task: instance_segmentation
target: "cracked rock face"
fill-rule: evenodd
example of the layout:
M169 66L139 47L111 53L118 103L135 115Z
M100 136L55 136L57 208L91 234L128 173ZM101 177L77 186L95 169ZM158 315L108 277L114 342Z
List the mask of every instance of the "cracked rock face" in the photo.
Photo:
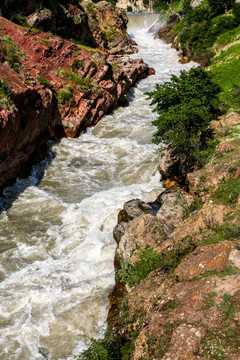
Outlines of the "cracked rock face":
M184 249L190 249L191 253L183 253L179 262L170 271L163 263L135 285L125 285L125 301L128 305L128 318L124 320L126 324L121 330L121 334L125 332L128 336L133 330L138 336L133 342L134 350L131 359L136 360L143 358L151 360L161 359L168 360L218 358L219 354L228 360L239 360L240 288L240 269L239 212L240 196L237 192L233 202L231 198L233 189L226 186L239 178L239 139L226 139L226 130L230 123L235 127L239 125L239 115L233 114L221 119L221 130L225 135L217 150L217 155L208 166L187 175L190 193L181 188L175 186L162 192L155 201L159 208L155 216L138 213L134 219L129 221L124 210L119 219L125 224L124 232L120 235L117 254L132 265L140 258L141 250L147 244L164 258L171 262ZM224 182L224 196L228 195L230 199L227 203L225 198L215 198L214 193ZM120 319L125 313L120 311ZM226 162L225 152L228 156Z
M122 57L110 55L104 51L88 48L39 30L23 28L1 17L0 22L0 31L3 38L0 42L0 78L11 87L11 98L6 106L0 103L0 130L1 134L0 149L0 191L16 179L16 176L26 176L29 172L33 163L43 158L44 154L43 149L47 141L51 138L59 139L64 136L73 137L79 136L87 127L95 125L103 116L125 102L127 92L138 80L148 76L149 68L141 59L132 60L129 56ZM95 21L106 17L106 22L112 13L112 34L125 32L125 18L119 14L120 18L114 16L112 6L102 2L95 8L102 14ZM32 26L37 25L45 29L55 24L56 16L61 16L61 12L56 12L55 8L51 10L44 9L30 16L28 20ZM74 26L84 27L84 31L90 36L94 35L81 19L85 12L70 5L66 15L69 21L78 20ZM8 62L6 54L8 50L7 38L13 44L18 68ZM17 5L18 9L24 8L27 14L32 8L28 2L24 5L21 1ZM15 2L5 1L5 6L14 7ZM61 27L61 20L56 24ZM69 26L67 21L63 26Z

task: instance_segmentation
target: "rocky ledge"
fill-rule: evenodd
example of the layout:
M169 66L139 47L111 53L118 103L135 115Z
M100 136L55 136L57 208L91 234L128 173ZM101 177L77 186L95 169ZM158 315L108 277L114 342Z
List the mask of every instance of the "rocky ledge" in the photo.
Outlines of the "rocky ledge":
M169 162L170 157L165 154L161 163L166 184L167 174L171 175L168 188L159 195L154 205L159 207L156 215L150 213L152 206L138 199L129 201L119 213L118 224L114 230L114 236L118 244L115 261L117 271L117 280L115 288L110 297L109 323L119 334L130 342L133 349L130 359L162 359L166 360L187 359L239 359L240 291L240 226L239 218L240 194L239 168L240 144L240 119L238 114L232 113L210 124L220 140L214 156L209 164L202 168L187 174L184 167L185 180L188 184L188 190L178 185L179 173L172 179L174 165Z
M51 138L59 139L63 136L77 137L88 127L96 124L103 115L111 111L119 105L127 105L126 96L127 92L138 80L148 76L150 69L141 59L132 60L128 55L120 56L115 55L116 44L122 44L119 35L123 20L119 20L114 11L108 3L102 2L98 6L102 17L106 16L106 22L112 10L112 16L118 24L118 33L110 39L116 43L111 49L92 48L75 41L70 41L40 30L23 27L11 22L4 18L0 18L0 130L1 134L0 147L0 191L16 179L16 176L26 175L34 161L39 160L43 155L42 149L47 140ZM105 12L101 9L105 7L109 10Z

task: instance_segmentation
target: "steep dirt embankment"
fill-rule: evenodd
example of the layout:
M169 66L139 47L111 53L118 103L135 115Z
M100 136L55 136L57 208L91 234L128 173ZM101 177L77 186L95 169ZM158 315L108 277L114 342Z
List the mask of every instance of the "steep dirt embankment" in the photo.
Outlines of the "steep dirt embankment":
M133 200L125 204L119 215L118 224L114 230L114 236L118 244L115 260L117 270L122 265L121 277L127 284L118 282L110 298L110 312L109 319L110 325L117 328L120 334L132 343L133 351L131 359L162 359L166 360L187 359L239 359L240 291L240 225L239 221L240 189L239 181L240 169L240 118L235 112L217 121L213 121L211 125L220 142L210 163L201 169L185 175L185 180L189 188L189 193L178 186L179 172L182 168L181 159L171 158L171 152L167 151L163 154L159 170L164 176L165 184L170 187L161 193L155 203L160 208L155 215L150 214L151 205L138 200ZM154 253L161 255L156 260ZM180 179L184 177L182 172Z
M50 137L58 139L63 136L76 137L89 126L95 125L104 114L111 111L119 105L126 105L126 93L138 80L147 76L149 72L149 68L141 59L133 60L126 56L114 56L119 53L117 44L121 46L121 32L109 35L109 40L115 44L110 50L93 48L66 40L45 32L36 29L24 28L9 21L4 18L0 18L0 81L0 129L1 133L0 148L0 191L14 180L18 175L25 175L33 161L41 157L41 148ZM107 22L110 15L110 10L101 14L102 26L104 25L103 16ZM116 27L121 27L124 21L115 17ZM128 47L129 53L132 48L131 39ZM101 2L101 6L105 6L105 2ZM112 19L116 15L113 10Z

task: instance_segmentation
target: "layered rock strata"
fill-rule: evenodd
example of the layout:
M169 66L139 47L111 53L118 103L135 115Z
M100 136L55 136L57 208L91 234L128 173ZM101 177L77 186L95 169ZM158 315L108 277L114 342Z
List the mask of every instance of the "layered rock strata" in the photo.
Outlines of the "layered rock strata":
M38 160L43 156L41 149L49 138L59 139L63 136L77 137L88 127L96 124L103 115L111 111L119 105L126 105L126 95L128 90L140 79L148 76L149 68L141 59L132 60L128 55L120 56L112 55L107 51L93 48L66 40L40 30L21 27L3 18L0 18L0 88L0 129L1 133L0 148L0 191L16 179L16 176L26 174L34 160Z

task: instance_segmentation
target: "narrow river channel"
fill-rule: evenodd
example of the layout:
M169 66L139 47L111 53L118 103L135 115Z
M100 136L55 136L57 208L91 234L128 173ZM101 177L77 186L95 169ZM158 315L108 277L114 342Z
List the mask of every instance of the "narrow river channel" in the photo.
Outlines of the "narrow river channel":
M6 189L4 195L0 200L1 210L0 219L0 360L47 360L73 359L86 345L88 337L97 337L104 333L106 326L108 296L114 284L114 272L113 261L116 244L113 239L112 232L117 220L117 215L124 202L137 197L147 201L154 200L161 189L157 167L159 159L159 149L151 141L154 130L151 123L155 116L143 92L152 90L156 83L167 81L172 73L179 74L180 70L190 68L191 64L179 65L176 51L159 40L153 40L153 34L147 32L148 28L156 19L156 14L130 16L129 33L139 45L139 53L133 56L141 58L156 70L156 74L140 82L129 94L130 106L123 108L119 108L110 115L104 117L98 125L76 139L64 139L58 143L50 143L48 157L34 168L29 178L17 181L15 185Z

